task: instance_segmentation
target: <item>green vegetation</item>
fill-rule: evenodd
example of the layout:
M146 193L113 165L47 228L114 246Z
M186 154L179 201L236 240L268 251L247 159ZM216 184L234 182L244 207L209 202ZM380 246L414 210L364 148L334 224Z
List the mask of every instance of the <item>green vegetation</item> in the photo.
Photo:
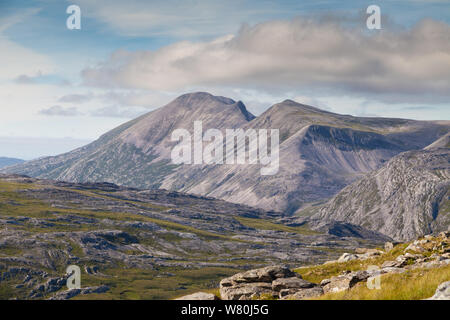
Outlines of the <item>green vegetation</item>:
M221 268L209 267L207 268L194 269L174 268L162 268L153 270L114 268L104 271L105 277L86 275L82 274L82 282L84 286L91 286L106 285L112 288L108 292L101 294L92 294L81 297L77 297L74 299L87 299L91 300L102 299L163 299L170 299L196 292L205 288L215 292L218 284L218 279L230 276L239 270L228 268Z

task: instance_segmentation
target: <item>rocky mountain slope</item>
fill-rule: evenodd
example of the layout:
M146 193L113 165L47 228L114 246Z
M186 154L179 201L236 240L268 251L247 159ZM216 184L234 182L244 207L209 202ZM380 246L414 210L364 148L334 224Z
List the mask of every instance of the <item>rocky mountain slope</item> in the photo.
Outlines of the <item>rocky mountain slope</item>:
M450 122L436 122L381 118L364 118L336 114L287 100L273 106L256 118L247 111L243 103L227 98L214 96L207 93L194 93L184 95L163 107L125 124L107 133L91 144L63 155L41 159L5 169L3 173L18 173L40 178L80 182L100 182L105 181L131 187L144 188L162 188L218 198L237 203L241 203L266 209L292 213L308 204L326 200L366 173L379 168L388 160L401 152L423 148L447 133L450 128ZM175 165L171 163L170 152L176 143L170 141L173 130L180 128L193 132L193 122L203 120L203 129L216 128L223 131L228 128L280 129L280 164L278 174L271 176L260 176L260 165Z
M358 237L339 237L328 233L311 231L306 225L296 226L284 222L285 217L277 213L215 199L161 190L141 190L122 187L108 183L82 184L41 180L15 175L0 175L0 299L18 298L23 299L70 298L74 295L88 295L93 297L123 299L165 299L179 296L192 289L217 286L221 278L232 274L241 268L252 268L281 263L293 266L308 263L318 263L336 257L344 251L353 250L363 244L375 246L387 239L379 234L367 232ZM69 296L64 293L66 280L65 273L68 265L78 265L82 271L82 290L71 291Z
M436 148L443 141L437 141L424 150L405 152L393 158L382 168L371 173L362 179L345 188L313 215L311 223L319 226L330 221L340 221L362 226L368 229L380 232L398 240L410 240L422 235L445 230L450 226L450 148Z
M0 168L2 168L13 165L23 163L24 161L24 160L13 158L4 157L0 157Z

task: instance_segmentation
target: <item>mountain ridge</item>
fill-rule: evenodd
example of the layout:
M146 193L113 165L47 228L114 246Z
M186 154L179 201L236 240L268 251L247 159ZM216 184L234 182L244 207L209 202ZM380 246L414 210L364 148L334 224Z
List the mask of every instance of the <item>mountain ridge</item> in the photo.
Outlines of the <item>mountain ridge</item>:
M362 118L334 113L287 100L272 106L258 117L254 117L240 101L203 92L197 92L180 96L165 106L126 123L106 133L91 144L62 155L31 161L0 172L25 174L33 177L78 182L108 182L145 189L160 188L214 197L237 203L242 203L266 209L293 213L307 204L327 200L346 186L371 171L379 168L392 157L405 151L423 148L440 138L450 130L450 122L437 122L384 118ZM194 121L202 121L203 129L216 128L222 131L226 129L280 129L280 172L274 176L264 176L259 175L260 165L176 165L171 163L170 152L177 143L170 140L170 133L179 127L192 132Z
M450 222L450 148L430 148L429 149L410 151L399 154L387 162L385 166L371 173L345 188L323 206L311 218L312 224L319 226L327 222L335 221L355 224L384 234L398 240L410 240L423 235L448 230Z

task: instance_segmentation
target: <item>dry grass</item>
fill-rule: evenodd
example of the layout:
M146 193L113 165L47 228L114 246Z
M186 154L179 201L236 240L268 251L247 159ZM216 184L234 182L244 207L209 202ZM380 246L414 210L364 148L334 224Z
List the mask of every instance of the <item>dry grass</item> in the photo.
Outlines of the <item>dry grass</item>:
M432 269L421 269L411 270L401 274L387 274L381 276L381 289L378 290L374 289L372 290L368 289L365 282L360 283L352 289L343 292L326 294L316 299L319 300L419 300L428 298L432 296L439 284L450 280L450 266Z
M395 258L402 254L404 250L408 244L400 244L388 253L365 260L354 260L347 262L338 263L338 262L315 266L305 267L300 268L293 270L300 274L306 280L316 283L320 283L321 280L329 278L338 275L344 271L351 271L366 270L368 266L372 265L381 266L383 262L391 260L395 260Z

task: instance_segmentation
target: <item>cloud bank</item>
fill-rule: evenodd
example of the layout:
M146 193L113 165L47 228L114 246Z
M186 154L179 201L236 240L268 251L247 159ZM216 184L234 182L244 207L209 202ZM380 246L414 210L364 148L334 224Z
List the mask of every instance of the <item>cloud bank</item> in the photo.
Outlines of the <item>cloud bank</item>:
M106 61L81 72L86 85L101 87L161 90L188 90L193 87L223 86L285 91L306 88L361 95L371 95L400 102L415 102L428 96L449 98L450 94L450 26L446 23L425 19L408 29L389 29L373 32L361 28L351 27L339 20L298 18L288 21L272 21L252 26L243 26L237 34L221 37L212 41L198 42L183 41L152 51L131 51L118 50Z

